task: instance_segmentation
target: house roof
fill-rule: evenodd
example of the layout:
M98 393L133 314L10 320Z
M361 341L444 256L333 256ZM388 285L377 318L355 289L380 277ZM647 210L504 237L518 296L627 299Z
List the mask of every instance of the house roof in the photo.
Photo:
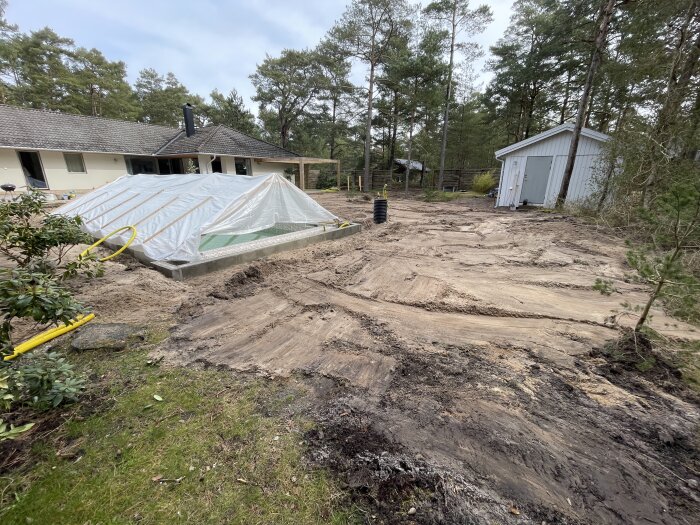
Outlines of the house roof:
M169 156L191 154L229 155L247 157L285 158L299 156L292 152L224 126L210 126L197 129L193 136L187 138L184 130L170 127L59 112L0 105L0 147L10 148L122 154L154 156Z
M563 132L573 132L575 126L571 123L565 123L541 133L496 151L494 156L497 158L551 137ZM589 138L603 142L610 140L611 136L586 128L581 128L581 135Z
M157 156L187 154L201 154L243 156L272 158L289 157L297 157L298 154L261 140L249 136L236 130L222 125L210 126L197 129L194 135L187 137L185 131L181 130L166 144L156 151Z

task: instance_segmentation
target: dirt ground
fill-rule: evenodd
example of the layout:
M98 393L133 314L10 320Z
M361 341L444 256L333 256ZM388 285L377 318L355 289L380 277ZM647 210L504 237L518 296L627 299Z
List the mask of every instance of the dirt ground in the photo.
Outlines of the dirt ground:
M301 383L309 388L310 398L298 408L320 423L307 437L312 460L337 472L358 498L371 504L368 523L617 523L696 524L700 513L697 399L633 375L617 381L598 350L621 334L611 315L623 326L634 324L620 303L642 304L646 290L628 278L622 241L572 218L549 213L494 211L484 198L435 204L400 198L390 200L389 223L375 227L371 222L371 202L331 193L313 196L340 217L363 223L364 231L349 238L324 243L182 283L173 282L129 259L108 264L107 276L80 291L102 322L161 323L171 327L171 336L158 351L172 364L222 367ZM668 338L700 339L700 332L656 309L651 326ZM612 280L617 291L606 297L590 288L597 277Z

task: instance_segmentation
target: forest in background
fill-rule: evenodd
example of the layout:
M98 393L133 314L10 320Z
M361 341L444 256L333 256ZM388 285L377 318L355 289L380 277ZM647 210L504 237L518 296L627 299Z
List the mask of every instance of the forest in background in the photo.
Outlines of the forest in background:
M698 64L700 53L700 4L699 0L516 0L507 32L488 52L487 66L494 78L481 92L474 89L473 61L487 51L478 46L479 35L492 19L489 7L464 0L437 0L422 6L402 0L354 0L314 49L285 49L277 56L268 56L249 77L256 91L257 117L247 109L235 86L220 86L206 97L189 91L172 72L143 69L132 86L127 80L125 62L108 60L98 49L86 49L48 28L27 33L2 18L0 30L0 103L173 126L181 125L181 104L194 104L199 125L224 124L308 156L338 158L346 168L390 169L396 157L420 160L433 170L493 167L495 150L564 122L575 122L579 113L584 126L613 135L610 169L601 173L601 205L614 194L618 200L640 197L648 204L672 181L695 168L683 160L697 155L700 115ZM364 85L353 85L350 73L353 65L363 66L368 73ZM600 34L601 16L608 13L604 34ZM597 61L596 72L590 75L593 56ZM8 0L0 0L0 10L3 14ZM622 160L626 170L613 170Z

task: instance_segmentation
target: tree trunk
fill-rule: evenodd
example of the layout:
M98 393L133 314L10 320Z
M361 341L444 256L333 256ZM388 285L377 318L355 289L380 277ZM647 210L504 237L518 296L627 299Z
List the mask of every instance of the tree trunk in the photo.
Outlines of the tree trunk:
M597 207L597 212L599 215L602 210L610 189L610 185L617 163L617 141L620 138L616 138L612 145L612 149L610 153L609 164L607 167L604 181ZM630 102L628 101L622 111L621 111L615 124L614 133L617 134L621 129L626 115L630 108Z
M531 125L534 114L535 106L535 101L539 91L534 85L530 95L528 98L528 109L526 119L526 124L524 137L525 139L529 138L531 129Z
M332 100L332 117L331 124L330 151L330 159L335 159L336 126L337 116L337 98L334 96Z
M413 131L415 119L415 105L412 109L411 117L409 125L409 134L407 148L407 165L405 177L405 193L408 194L409 188L409 182L411 165L412 145Z
M372 192L372 175L370 169L371 135L372 123L373 93L375 77L375 64L373 61L370 65L370 73L368 95L366 130L364 167L364 190Z
M584 127L591 128L591 116L593 111L593 107L597 93L596 86L592 86L589 98L588 107L587 105L586 112L584 122Z
M660 293L666 281L666 275L662 275L649 298L635 327L636 332L640 331L644 325L648 316L650 309ZM673 263L677 259L681 251L681 246L677 246L669 261L669 265Z
M687 42L688 29L700 6L700 0L695 0L691 5L679 33L679 38L676 47L677 51L667 85L666 97L659 113L653 135L655 140L650 142L647 158L650 173L645 182L642 192L642 200L644 208L649 208L652 201L652 188L658 183L657 162L656 158L659 147L664 149L668 147L672 139L669 132L677 121L686 91L690 84L695 72L700 56L700 33L692 44L683 63L681 63L684 46Z
M691 157L697 150L697 143L693 141L700 127L700 90L698 90L693 109L691 113L689 128L686 137L684 148L684 157Z
M453 4L451 40L450 49L450 56L448 69L448 73L443 120L442 141L441 145L439 174L438 181L438 190L441 191L444 181L444 175L445 163L449 117L450 102L452 93L452 80L454 61L455 42L457 27L457 3L456 0Z
M389 160L386 168L389 170L390 181L393 175L393 170L397 137L398 119L398 90L394 90L392 114L392 125L390 141L390 145Z
M560 114L560 119L559 124L563 124L565 122L566 114L566 110L568 106L570 94L570 87L572 74L570 68L567 72L567 81L565 85L565 91Z
M558 208L562 207L566 199L572 175L582 128L589 99L596 73L600 65L610 22L615 6L616 0L606 0L601 9L598 18L594 49L592 53L583 92L579 104L577 116L562 182L556 204Z

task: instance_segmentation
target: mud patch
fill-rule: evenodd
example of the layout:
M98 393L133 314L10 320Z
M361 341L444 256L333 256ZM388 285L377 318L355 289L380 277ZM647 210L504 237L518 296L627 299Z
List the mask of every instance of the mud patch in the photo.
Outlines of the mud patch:
M599 372L614 384L629 389L645 394L650 393L650 383L666 392L671 393L696 404L700 404L700 396L686 385L683 381L682 371L666 354L663 350L655 349L653 343L645 334L627 331L618 338L608 343L601 350L595 349L590 353L591 357L605 360L597 366Z
M456 523L484 523L488 520L501 523L509 522L505 504L501 505L485 492L433 467L419 457L413 456L403 447L376 429L370 418L352 408L338 404L320 416L320 425L306 433L306 440L311 446L311 457L316 464L332 470L344 483L352 499L368 511L367 523L387 524L404 523L439 524Z
M212 291L209 295L217 299L228 300L242 298L251 296L255 294L260 284L264 282L264 277L260 267L253 265L243 270L235 273L228 279L224 283L223 289Z

